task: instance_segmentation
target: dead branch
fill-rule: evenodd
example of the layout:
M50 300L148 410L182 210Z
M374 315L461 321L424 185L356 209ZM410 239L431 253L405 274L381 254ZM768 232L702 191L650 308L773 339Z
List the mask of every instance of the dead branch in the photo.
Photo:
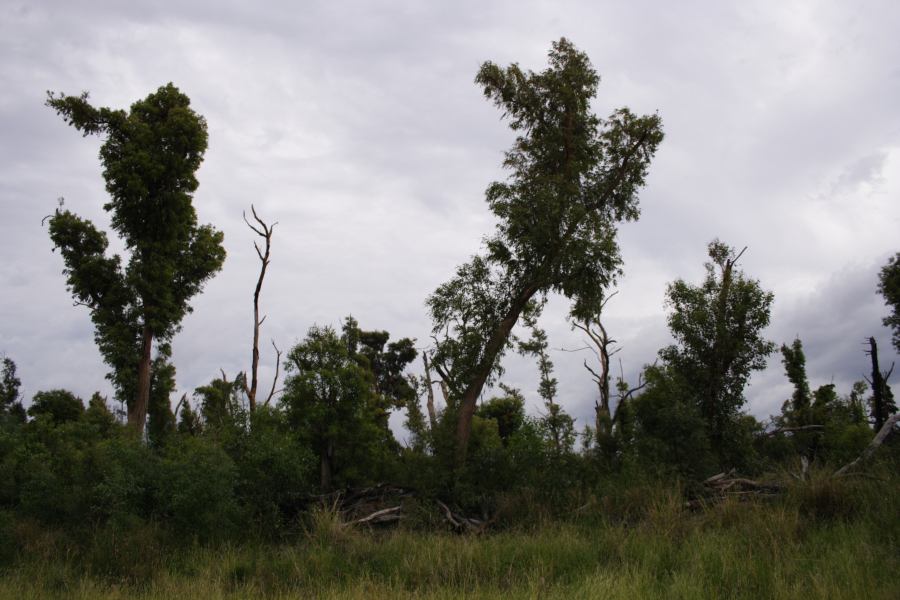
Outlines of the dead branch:
M833 474L836 478L842 476L859 464L869 459L893 431L894 426L900 421L900 413L896 413L886 420L886 421L872 441L864 450L858 458L840 468L840 469Z
M774 436L781 433L792 433L800 431L820 431L824 429L824 425L808 425L792 427L780 427L764 434L766 437Z
M187 393L184 393L181 398L176 405L175 409L173 413L173 418L177 420L177 418L179 410L184 403L186 403L187 399Z
M271 343L276 352L276 366L271 388L266 400L263 405L268 406L274 395L282 390L275 391L278 380L280 369L282 351L277 346L272 339Z
M402 509L402 504L394 507L378 510L365 517L345 523L344 526L349 526L363 524L377 524L395 522L403 518L403 515L399 513Z
M735 476L735 469L730 471L717 474L709 478L702 483L705 487L721 495L725 494L729 495L738 494L758 493L769 494L783 491L784 487L780 484L768 483L763 483L749 479Z
M439 500L435 500L444 513L445 517L452 526L458 531L479 534L485 530L489 523L478 519L470 518L455 513L445 504Z

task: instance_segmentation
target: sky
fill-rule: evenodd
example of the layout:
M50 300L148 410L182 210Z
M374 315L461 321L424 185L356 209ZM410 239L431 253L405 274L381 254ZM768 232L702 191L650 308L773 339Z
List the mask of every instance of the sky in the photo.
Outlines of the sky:
M252 295L259 266L242 213L253 204L266 221L276 221L271 263L262 294L261 386L268 387L275 368L270 338L285 350L302 339L312 324L337 326L350 313L367 329L383 329L427 347L431 330L424 299L474 253L495 224L483 196L489 182L507 177L500 164L514 134L472 80L484 60L542 70L552 41L565 36L589 56L602 79L593 108L601 117L624 105L641 114L659 112L666 133L640 195L642 217L619 228L625 273L606 309L606 326L620 346L621 372L631 382L671 339L666 328L665 285L678 278L700 283L708 244L715 237L745 251L740 267L775 296L767 338L778 344L803 339L812 386L834 383L842 394L869 371L863 341L876 337L885 369L897 358L881 320L888 312L876 290L878 270L900 247L900 4L893 1L653 2L629 1L285 2L77 2L0 0L0 352L16 361L27 401L36 391L65 387L86 398L95 390L110 392L86 307L74 307L43 221L63 197L67 208L108 230L98 137L84 138L44 105L47 90L75 94L88 90L93 103L122 109L172 81L208 121L209 145L194 201L200 220L223 230L228 257L223 269L196 299L173 344L179 396L219 375L249 369L252 329ZM567 301L553 296L539 324L547 330L562 404L582 426L590 422L597 390L581 361L592 359L580 334L566 321ZM778 412L791 391L776 352L747 388L747 410L761 419ZM508 355L504 381L525 391L530 414L540 414L535 360Z

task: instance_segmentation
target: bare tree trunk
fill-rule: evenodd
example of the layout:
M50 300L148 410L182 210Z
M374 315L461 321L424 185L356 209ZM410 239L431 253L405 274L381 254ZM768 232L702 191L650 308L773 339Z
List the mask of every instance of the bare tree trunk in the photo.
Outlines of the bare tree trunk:
M143 437L149 402L151 371L153 334L148 324L143 326L142 337L141 357L138 365L136 397L128 412L128 424L138 433L139 437Z
M254 220L258 223L258 227L251 224L244 213L243 217L248 227L265 240L265 249L263 253L255 241L254 247L261 262L261 266L253 297L254 315L254 325L251 370L251 382L248 389L245 379L244 384L244 390L248 398L249 409L251 413L255 411L257 402L259 351L259 330L266 316L260 318L259 301L262 286L270 258L271 239L275 223L269 226L259 218L252 204L251 209Z
M875 430L878 431L882 428L886 418L884 403L884 392L885 382L879 367L877 343L874 337L869 337L868 342L870 347L868 354L870 355L872 368L872 378L870 384L873 391L873 413Z
M433 384L430 373L431 369L428 360L427 352L423 351L422 354L425 370L425 375L427 391L427 408L431 430L434 431L436 427L436 411L434 401L434 397Z
M610 351L610 347L617 342L610 338L606 329L601 320L603 311L607 303L618 292L613 292L602 301L596 314L592 319L587 319L582 323L575 322L573 326L586 334L594 348L591 348L599 361L599 373L593 370L588 364L586 360L583 362L584 368L588 370L598 387L599 398L595 405L595 428L597 444L603 446L603 441L609 438L612 433L613 420L610 405L610 358L620 350L618 348ZM591 327L595 324L596 328Z
M321 480L320 480L322 491L327 492L331 490L332 486L332 469L333 447L333 442L329 441L323 447L320 458L320 472Z

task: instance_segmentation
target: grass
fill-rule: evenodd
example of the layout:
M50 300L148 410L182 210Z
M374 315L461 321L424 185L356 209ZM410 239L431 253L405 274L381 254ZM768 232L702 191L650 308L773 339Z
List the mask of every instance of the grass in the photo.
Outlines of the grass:
M246 544L171 548L154 529L122 536L100 535L80 551L42 531L18 532L31 542L0 576L0 599L53 598L111 599L126 598L460 598L750 598L896 599L895 573L900 565L900 511L890 500L897 497L897 485L821 479L794 488L785 498L767 502L723 502L699 512L687 512L679 490L646 490L643 495L632 494L625 518L599 503L595 511L572 520L545 522L475 537L407 529L384 532L357 531L342 526L328 510L308 516L307 532L291 544Z

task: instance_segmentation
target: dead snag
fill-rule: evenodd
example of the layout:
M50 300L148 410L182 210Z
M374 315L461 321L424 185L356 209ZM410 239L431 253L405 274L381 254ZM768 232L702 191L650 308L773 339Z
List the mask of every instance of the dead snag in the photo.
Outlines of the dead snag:
M259 329L266 317L259 318L259 299L264 279L270 260L271 239L276 222L268 225L258 216L253 205L251 205L251 212L256 225L252 224L247 218L245 211L243 215L244 221L251 230L265 240L265 251L261 251L258 244L254 241L254 247L261 262L261 266L253 297L254 313L254 325L250 381L249 388L245 379L243 386L248 399L250 412L256 411L257 399L259 352ZM278 365L276 363L276 374L270 394L265 403L268 404L272 397L276 386ZM277 360L280 363L280 353L276 346Z

